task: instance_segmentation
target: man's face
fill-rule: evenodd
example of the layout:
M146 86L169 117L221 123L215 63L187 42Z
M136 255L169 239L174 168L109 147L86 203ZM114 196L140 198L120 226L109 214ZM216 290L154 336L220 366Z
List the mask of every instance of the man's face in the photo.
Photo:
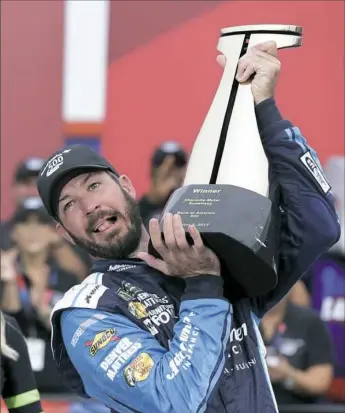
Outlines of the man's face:
M95 258L112 259L122 259L127 258L138 248L141 236L141 221L137 203L134 198L134 190L128 178L122 177L117 181L105 171L82 174L69 181L63 188L59 197L58 214L63 226L58 226L58 231L64 236L84 248Z
M49 242L51 230L51 225L40 221L38 217L34 215L28 217L25 221L18 222L14 225L12 233L12 237L14 241L20 252L24 253L35 254L47 252L50 246Z
M176 166L172 169L171 173L175 180L176 184L175 190L176 189L177 189L182 185L184 177L185 177L186 169L186 167L184 166Z
M175 164L174 156L167 156L163 162L160 166L156 167L152 170L152 183L157 192L161 195L162 199L159 201L166 202L172 193L182 185L186 170L186 166L180 166Z
M36 177L29 177L25 179L20 181L15 182L13 186L13 195L15 203L17 206L22 205L23 201L28 198L38 196L38 192L36 184Z

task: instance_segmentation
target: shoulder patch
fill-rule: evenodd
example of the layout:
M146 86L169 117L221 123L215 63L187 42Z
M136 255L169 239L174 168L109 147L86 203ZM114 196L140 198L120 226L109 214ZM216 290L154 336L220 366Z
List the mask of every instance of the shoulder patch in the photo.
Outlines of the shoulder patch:
M303 164L313 177L314 179L318 184L320 186L324 193L328 193L330 191L331 187L326 178L321 168L313 157L310 151L308 151L302 155L300 159Z

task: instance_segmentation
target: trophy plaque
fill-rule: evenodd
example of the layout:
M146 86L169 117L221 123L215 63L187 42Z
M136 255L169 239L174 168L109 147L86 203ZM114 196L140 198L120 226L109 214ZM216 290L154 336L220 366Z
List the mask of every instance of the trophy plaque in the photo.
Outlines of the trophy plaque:
M256 25L222 28L217 49L225 58L225 65L222 77L210 108L194 144L187 168L183 185L172 194L161 216L160 223L166 213L180 214L185 228L193 223L199 231L206 246L212 249L220 259L225 286L225 296L234 299L244 297L255 297L265 294L274 288L277 282L277 278L280 238L279 188L269 183L269 167L259 134L250 82L241 85L235 78L239 59L245 54L248 48L267 41L275 41L278 49L297 47L302 43L302 28L297 26L283 25ZM149 252L159 258L159 255L149 242ZM192 241L187 232L188 241Z

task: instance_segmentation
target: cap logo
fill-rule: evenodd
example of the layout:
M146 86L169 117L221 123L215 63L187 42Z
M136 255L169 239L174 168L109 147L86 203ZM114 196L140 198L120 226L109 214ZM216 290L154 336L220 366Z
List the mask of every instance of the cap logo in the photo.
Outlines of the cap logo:
M44 163L44 160L39 158L31 158L29 159L28 159L25 165L26 166L28 170L33 171L39 171L42 167Z
M175 153L181 150L181 149L180 145L176 142L172 141L168 141L164 143L163 143L161 147L162 150L167 153Z
M43 207L43 205L42 201L40 197L29 197L31 198L27 198L23 203L24 208L32 210L35 210Z
M64 154L68 153L72 150L71 149L67 149L57 154L52 158L49 161L44 168L41 173L41 176L46 175L46 178L50 176L62 166L64 161Z

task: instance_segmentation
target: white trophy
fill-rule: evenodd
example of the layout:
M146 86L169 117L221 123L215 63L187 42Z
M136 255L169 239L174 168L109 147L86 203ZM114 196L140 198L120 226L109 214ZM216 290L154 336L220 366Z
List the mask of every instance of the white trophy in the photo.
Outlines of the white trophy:
M268 162L264 152L256 120L251 84L239 84L235 78L239 59L245 54L248 48L267 41L275 41L279 49L301 46L302 36L302 27L284 25L257 25L222 28L217 50L225 56L226 61L223 74L218 88L205 120L195 141L188 165L183 186L175 191L170 198L161 216L168 212L181 215L184 226L194 224L199 230L206 245L215 251L222 264L222 274L225 280L226 295L253 297L266 293L275 287L277 280L277 265L280 224L280 213L277 198L277 189L270 185ZM150 243L150 252L158 257L157 253Z

